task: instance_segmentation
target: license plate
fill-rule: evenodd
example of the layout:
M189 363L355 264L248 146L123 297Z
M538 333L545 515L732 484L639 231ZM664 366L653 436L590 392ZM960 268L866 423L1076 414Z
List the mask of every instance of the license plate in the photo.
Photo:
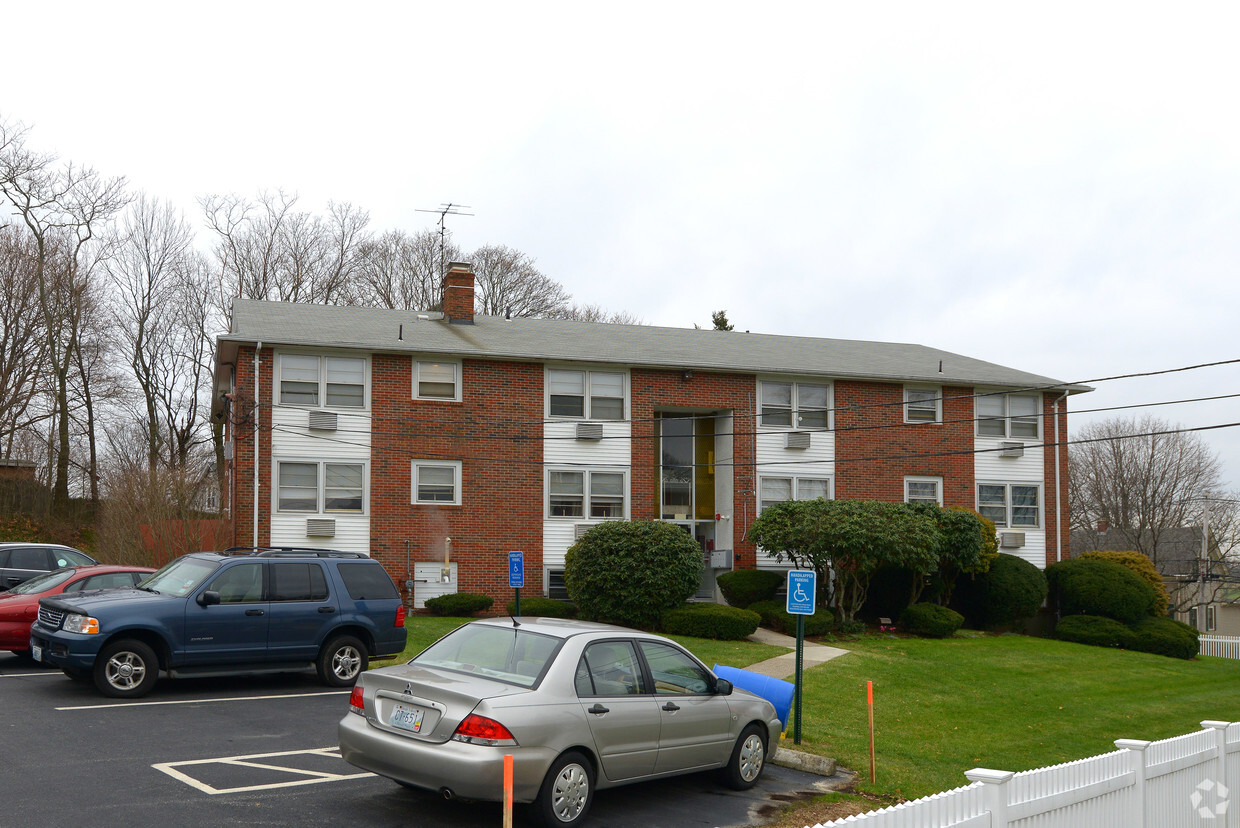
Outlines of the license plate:
M417 733L423 724L424 710L397 703L389 719L389 725Z
M31 644L31 652L33 660L37 662L42 662L42 648L36 645Z

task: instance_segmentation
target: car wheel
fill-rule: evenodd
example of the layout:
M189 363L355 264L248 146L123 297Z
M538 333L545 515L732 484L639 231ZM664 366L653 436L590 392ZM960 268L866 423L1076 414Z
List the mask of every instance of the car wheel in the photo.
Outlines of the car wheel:
M330 686L342 687L354 685L359 675L368 668L368 653L362 642L351 636L340 636L330 640L321 650L317 663L318 674L321 681Z
M148 645L136 640L122 640L108 645L96 657L93 675L95 686L106 696L118 698L138 698L148 693L158 678L159 667L156 655Z
M733 790L745 790L751 788L757 781L765 767L766 755L766 746L762 737L762 731L757 725L751 724L743 730L734 747L728 763L723 772L724 783Z
M560 756L550 767L538 795L533 804L535 815L542 824L551 828L561 828L579 825L586 817L593 798L593 769L588 759L580 753L570 751Z

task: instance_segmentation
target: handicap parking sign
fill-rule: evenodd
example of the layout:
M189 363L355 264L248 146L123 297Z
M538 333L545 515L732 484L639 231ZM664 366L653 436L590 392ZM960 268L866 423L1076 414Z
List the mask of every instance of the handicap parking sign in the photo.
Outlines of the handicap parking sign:
M509 580L509 587L519 589L524 587L524 572L523 551L509 551L508 556Z
M815 611L816 571L790 570L788 574L786 611L791 614L808 615L813 615Z

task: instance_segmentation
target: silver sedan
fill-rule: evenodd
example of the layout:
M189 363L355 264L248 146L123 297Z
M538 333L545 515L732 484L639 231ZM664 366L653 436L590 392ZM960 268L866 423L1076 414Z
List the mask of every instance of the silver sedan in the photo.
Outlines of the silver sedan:
M338 726L341 754L347 762L407 786L474 800L502 800L504 756L514 757L514 801L529 803L542 823L559 828L579 824L587 813L596 789L719 767L724 783L739 790L753 786L782 727L770 702L721 680L678 644L660 636L608 625L558 619L505 617L472 622L450 633L406 664L364 672L353 689L349 711Z

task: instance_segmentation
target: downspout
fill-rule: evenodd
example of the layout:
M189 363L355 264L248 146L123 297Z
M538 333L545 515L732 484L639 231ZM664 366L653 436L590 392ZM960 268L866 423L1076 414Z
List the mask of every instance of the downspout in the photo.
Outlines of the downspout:
M259 402L261 382L260 373L260 354L262 347L262 342L258 340L253 360L255 387L254 412L254 448L253 471L253 514L252 547L259 547L259 500L260 478L259 474L261 423Z
M1067 398L1069 392L1065 391L1062 396L1053 402L1054 420L1054 436L1055 450L1054 458L1055 474L1055 494L1056 516L1056 561L1063 561L1062 543L1063 535L1061 501L1062 478L1060 464L1059 409L1060 403Z

